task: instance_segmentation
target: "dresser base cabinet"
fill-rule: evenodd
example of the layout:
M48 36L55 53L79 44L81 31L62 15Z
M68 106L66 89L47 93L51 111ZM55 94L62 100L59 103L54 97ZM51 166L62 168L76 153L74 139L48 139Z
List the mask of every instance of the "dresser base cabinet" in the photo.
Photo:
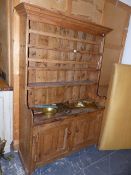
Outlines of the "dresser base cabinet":
M34 165L33 170L37 167L44 165L52 161L70 154L71 153L91 145L97 145L98 140L99 136L101 123L102 119L102 111L98 111L100 112L96 112L87 114L83 114L76 116L70 116L66 119L54 122L36 126L34 128L34 134L32 138L33 139L32 144L33 142L32 156L33 162L34 160Z

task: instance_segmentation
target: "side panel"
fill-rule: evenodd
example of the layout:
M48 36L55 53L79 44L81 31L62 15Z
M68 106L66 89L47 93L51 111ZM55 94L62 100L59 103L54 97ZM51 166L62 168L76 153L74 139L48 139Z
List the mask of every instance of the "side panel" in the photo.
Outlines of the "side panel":
M28 31L27 26L28 28L28 19L24 16L20 18L20 78L19 83L20 81L19 88L19 94L20 96L19 101L20 109L19 128L19 138L20 136L19 143L19 149L21 156L23 162L25 166L25 169L30 172L34 169L34 163L32 159L32 131L33 127L32 126L33 124L31 111L28 108L26 104L27 102L26 87L27 83L27 72L26 68L27 48L27 44L28 36L27 38Z

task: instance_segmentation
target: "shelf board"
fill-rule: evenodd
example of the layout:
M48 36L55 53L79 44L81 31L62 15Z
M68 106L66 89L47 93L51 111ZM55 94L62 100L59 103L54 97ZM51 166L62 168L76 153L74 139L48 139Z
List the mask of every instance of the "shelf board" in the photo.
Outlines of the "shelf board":
M69 49L59 48L51 47L40 45L34 44L36 45L30 44L28 44L28 46L29 48L42 49L55 51L64 52L71 52L76 54L77 53L84 54L95 55L102 56L102 54L98 52L88 51L79 50L75 49Z
M64 60L63 62L63 60L59 60L47 59L31 58L28 58L28 61L35 62L48 63L63 64L78 64L82 65L85 64L92 65L96 64L96 61L91 61L93 62L89 61L68 61Z
M104 109L104 107L88 108L89 107L85 108L82 108L78 109L80 108L70 110L70 111L67 115L66 110L62 112L58 112L51 117L48 117L44 114L43 113L41 109L35 108L33 107L35 106L30 106L31 111L32 109L33 114L34 124L37 125L42 124L46 124L52 122L59 121L57 120L62 120L68 118L74 117L75 116L73 115L78 116L81 114L85 114L89 113L89 114L93 113L97 113L99 111L103 111Z
M96 72L100 71L100 69L92 68L59 68L55 67L57 68L51 67L34 67L36 66L32 67L34 66L30 66L29 65L28 70L40 70L47 71L45 70L49 71L47 70L52 71L62 71L60 70L67 71L92 71Z
M95 81L84 80L82 81L72 81L68 82L70 81L66 82L41 82L29 83L27 87L27 90L34 89L46 88L51 87L64 87L73 86L88 85L92 85L98 83Z
M40 31L36 30L29 29L29 33L38 34L36 35L41 35L49 37L57 38L65 40L74 41L82 43L94 45L98 45L98 46L101 44L94 41L88 40L79 39L71 37L65 37L60 35L47 32Z

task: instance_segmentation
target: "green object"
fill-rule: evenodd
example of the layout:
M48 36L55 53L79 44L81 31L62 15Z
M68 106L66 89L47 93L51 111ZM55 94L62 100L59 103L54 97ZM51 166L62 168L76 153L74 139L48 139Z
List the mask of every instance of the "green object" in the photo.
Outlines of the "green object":
M5 153L4 149L6 144L6 140L3 139L2 141L0 137L0 159L2 159L2 158L9 161L13 159L11 158L15 158L14 157L13 155L10 155L6 157L5 158L4 151ZM0 165L0 175L4 175L3 174L1 166L1 163Z
M3 174L1 167L1 163L0 165L0 175L4 175Z

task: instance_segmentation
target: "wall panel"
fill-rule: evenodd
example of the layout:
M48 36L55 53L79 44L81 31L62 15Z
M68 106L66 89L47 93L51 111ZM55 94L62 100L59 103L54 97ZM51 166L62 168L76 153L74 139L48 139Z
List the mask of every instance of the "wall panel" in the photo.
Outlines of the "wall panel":
M4 72L5 73L7 77L7 82L8 80L8 73L9 75L8 69L8 65L9 67L8 62L8 22L7 9L8 11L7 5L7 1L1 0L0 3L0 70Z
M103 89L103 87L108 87L110 80L111 71L114 63L116 63L121 62L121 58L123 53L124 45L125 47L125 42L128 26L131 9L130 7L120 2L113 0L107 0L105 4L105 7L103 17L103 25L104 25L113 29L113 31L108 34L105 40L105 47L103 61L102 70L101 74L100 85ZM101 93L101 95L106 95L106 93Z

